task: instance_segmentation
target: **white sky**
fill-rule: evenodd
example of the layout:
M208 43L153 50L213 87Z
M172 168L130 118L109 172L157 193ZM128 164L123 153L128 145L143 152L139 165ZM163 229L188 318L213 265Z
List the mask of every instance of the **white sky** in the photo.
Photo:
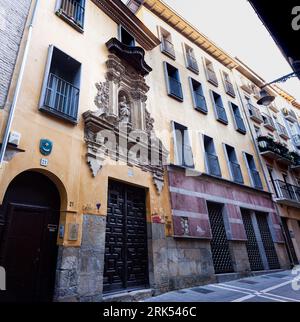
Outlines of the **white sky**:
M163 0L184 18L194 25L199 31L203 33L224 50L233 57L237 56L259 75L268 82L280 77L293 71L292 70L270 35L247 0ZM300 102L300 81L296 78L292 78L283 84L279 84L282 88L286 90Z

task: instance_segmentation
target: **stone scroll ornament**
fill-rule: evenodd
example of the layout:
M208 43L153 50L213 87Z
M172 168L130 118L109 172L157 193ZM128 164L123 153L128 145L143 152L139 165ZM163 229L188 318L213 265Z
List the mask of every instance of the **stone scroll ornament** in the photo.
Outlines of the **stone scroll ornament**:
M153 181L158 193L161 193L164 185L164 166L166 162L168 154L161 141L155 134L154 129L154 120L146 107L147 93L149 88L146 84L145 79L136 65L138 56L135 56L135 64L134 69L130 64L128 53L128 49L126 47L126 60L119 54L110 54L106 63L108 69L105 81L96 84L97 93L94 102L97 108L96 110L90 110L84 113L83 117L85 125L85 140L87 147L87 151L86 158L94 178L100 171L105 161L109 158L115 161L121 161L126 163L131 166L136 166L140 168L144 171L152 174ZM116 139L110 140L109 135ZM136 153L135 147L137 147L138 152ZM141 65L144 66L144 60Z

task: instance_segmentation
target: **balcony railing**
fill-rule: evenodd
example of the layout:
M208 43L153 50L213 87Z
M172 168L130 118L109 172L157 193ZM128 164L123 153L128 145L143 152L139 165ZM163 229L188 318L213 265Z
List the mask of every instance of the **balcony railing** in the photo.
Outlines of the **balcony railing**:
M207 73L207 78L208 82L212 83L213 85L218 86L218 82L216 74L217 73L213 72L215 71L207 67L206 69Z
M181 83L176 79L172 77L169 76L168 78L169 82L169 89L170 93L169 94L176 97L177 98L181 100L183 99L183 95Z
M162 48L162 52L163 52L172 58L175 59L175 53L174 46L167 38L163 37L162 38L162 45L161 43Z
M214 105L216 106L217 118L218 120L223 123L228 124L228 121L226 112L225 108L221 105L217 104Z
M264 126L270 130L273 131L275 130L275 125L272 118L268 115L263 113L262 115L263 121Z
M292 136L293 140L293 141L296 147L297 146L299 149L300 147L300 135L298 134Z
M219 163L218 158L216 155L206 152L206 161L209 175L210 174L216 176L221 176L221 171Z
M226 93L233 97L235 97L235 93L234 88L231 82L230 82L226 80L224 81L225 83L225 87Z
M197 61L191 54L187 54L187 67L193 71L197 73L199 73L199 69Z
M230 166L232 175L234 181L238 183L244 183L240 165L237 162L229 161Z
M260 124L263 122L263 119L259 110L259 109L254 106L250 103L248 103L247 106L249 111L250 117L253 121L255 121Z
M198 92L196 91L193 92L195 103L196 109L197 109L205 113L207 113L208 112L207 107L206 100L204 96Z
M276 196L279 200L277 201L280 201L280 199L285 203L284 201L290 201L299 203L299 208L300 206L300 187L298 186L293 185L280 180L275 180L274 182L276 190Z
M73 0L61 0L61 6L59 11L62 13L69 19L77 25L83 28L84 20L85 9L81 4L79 1Z
M261 136L257 138L258 142L258 146L260 151L262 155L275 160L288 164L292 164L294 161L294 159L291 154L288 148L283 145L279 142L274 141L272 138L265 136Z
M292 122L296 122L297 121L297 117L296 113L292 110L289 110L285 108L282 110L284 115L286 119Z
M285 127L286 126L284 126L281 124L277 122L277 127L278 133L281 137L285 139L289 139L289 136L287 131ZM300 145L300 140L299 143Z
M262 189L263 188L261 179L259 173L256 169L250 169L250 171L254 187L258 189Z
M240 116L236 114L234 114L235 119L236 123L237 131L238 131L244 134L246 133L246 128L244 122L244 121L241 116Z
M44 109L48 110L48 111L73 121L77 121L77 117L79 97L80 90L70 83L59 77L51 73L50 72L46 90L44 104Z

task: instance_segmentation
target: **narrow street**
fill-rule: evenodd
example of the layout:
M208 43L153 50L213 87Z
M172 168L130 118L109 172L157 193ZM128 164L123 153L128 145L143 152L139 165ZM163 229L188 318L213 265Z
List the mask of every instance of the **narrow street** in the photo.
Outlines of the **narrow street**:
M292 283L296 276L292 274L292 271L283 271L254 277L246 278L225 283L213 284L175 291L171 292L145 300L145 302L300 302L300 290L294 290ZM293 283L299 285L299 279Z

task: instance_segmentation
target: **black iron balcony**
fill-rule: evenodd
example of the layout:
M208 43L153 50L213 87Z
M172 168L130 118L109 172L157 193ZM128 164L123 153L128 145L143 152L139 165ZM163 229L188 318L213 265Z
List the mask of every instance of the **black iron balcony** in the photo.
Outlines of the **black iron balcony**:
M164 53L173 59L175 59L175 53L174 46L167 38L163 37L162 36L162 41L161 46L163 54Z
M277 127L278 133L281 137L285 139L289 139L289 136L287 131L285 127L286 126L284 126L281 124L277 122ZM300 141L299 139L299 143L300 145Z
M228 124L228 121L226 112L225 108L222 105L216 104L215 103L217 116L218 121L219 121L225 124Z
M272 118L268 115L264 113L262 113L263 123L265 127L271 131L274 131L275 129L275 125Z
M280 180L275 180L274 183L276 191L275 190L276 196L276 200L278 203L290 206L295 206L299 208L300 208L300 187L298 186L293 185Z
M244 182L240 166L237 162L229 161L229 163L232 175L234 182L240 183L242 184Z
M244 121L241 116L240 116L236 114L234 114L235 119L236 123L237 131L243 134L247 133L246 132L246 128L244 122Z
M198 92L196 91L193 92L195 103L195 105L196 109L202 111L200 112L206 113L208 112L207 107L206 100L204 96Z
M57 76L51 73L49 75L45 96L44 105L42 109L62 117L69 120L73 122L77 122L78 105L79 101L79 96L80 90L72 84Z
M225 90L227 94L233 97L235 97L235 93L234 88L231 82L230 82L226 80L224 81L225 85Z
M215 71L207 67L206 69L207 73L207 81L216 86L218 86L218 82L216 74L217 73L213 72Z
M277 161L288 165L293 164L294 160L288 148L283 145L279 142L274 141L272 138L265 136L261 136L257 139L258 141L258 145L261 155Z
M298 134L294 134L292 138L294 143L296 147L300 148L300 135Z
M286 108L285 107L282 111L286 119L292 122L297 122L297 117L296 113L292 110L290 110Z
M250 169L251 176L253 184L254 187L258 189L263 189L263 187L261 179L259 173L256 169Z
M83 28L84 22L85 9L81 4L79 1L73 0L61 0L61 4L60 8L57 13L63 16L81 28Z
M183 100L183 95L181 83L176 79L172 77L169 76L168 78L169 84L169 95L173 96L178 99L181 100Z
M208 173L212 175L221 177L221 171L219 163L218 158L217 156L208 152L205 153L206 157L206 161Z
M197 61L191 54L187 54L187 67L194 72L198 74L199 73L199 69Z
M259 110L259 109L254 106L250 103L248 103L247 106L249 111L250 117L252 120L260 124L263 123L263 119Z

